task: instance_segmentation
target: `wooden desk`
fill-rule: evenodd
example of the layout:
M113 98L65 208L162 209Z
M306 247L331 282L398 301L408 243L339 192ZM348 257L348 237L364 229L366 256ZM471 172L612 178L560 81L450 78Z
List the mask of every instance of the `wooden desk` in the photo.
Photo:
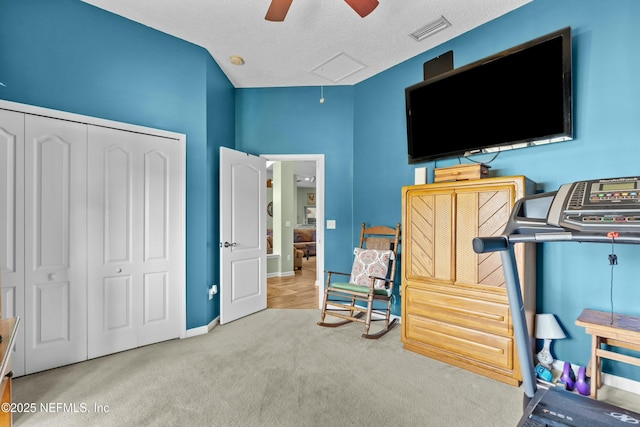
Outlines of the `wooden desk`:
M10 359L17 329L19 324L19 316L14 318L4 319L0 320L0 334L2 337L2 341L0 344L0 354L2 358L0 366L0 389L1 403L12 403L12 380ZM0 427L13 426L13 421L11 411L4 412L0 410Z
M603 358L640 366L640 357L636 357L617 353L609 349L600 348L603 344L632 350L640 351L640 317L628 316L607 312L585 309L575 322L575 324L586 328L586 333L592 335L592 348L590 374L591 378L590 393L592 398L597 399L597 390L602 384L601 362Z
M0 402L4 408L6 403L12 405L12 376L10 360L18 327L20 320L19 316L7 319L1 319L1 309L2 305L0 300L0 336L3 340L0 344ZM13 426L13 421L12 412L10 411L0 411L0 427ZM0 285L0 291L2 286Z

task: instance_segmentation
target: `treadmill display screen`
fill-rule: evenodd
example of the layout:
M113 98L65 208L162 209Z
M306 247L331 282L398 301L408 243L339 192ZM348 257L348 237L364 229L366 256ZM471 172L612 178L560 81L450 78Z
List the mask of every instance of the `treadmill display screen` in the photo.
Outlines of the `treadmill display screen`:
M600 186L601 191L615 191L634 190L635 188L635 182L624 182L620 183L607 183L601 184L601 188Z

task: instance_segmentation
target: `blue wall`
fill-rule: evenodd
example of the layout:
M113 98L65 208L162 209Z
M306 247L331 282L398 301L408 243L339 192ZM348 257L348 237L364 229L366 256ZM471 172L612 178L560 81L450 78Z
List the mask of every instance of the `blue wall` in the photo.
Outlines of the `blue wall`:
M640 36L640 3L633 0L610 2L595 0L537 0L529 4L355 86L354 143L354 225L361 218L375 218L375 222L395 223L401 215L401 186L413 184L413 167L406 163L406 123L404 115L404 88L422 80L422 63L449 50L454 50L454 65L458 67L567 26L571 26L573 33L573 58L575 137L573 141L542 147L530 148L501 153L491 165L492 175L524 175L542 185L543 191L555 191L561 184L583 179L640 175L638 166L640 127L640 82L636 76L640 65L640 50L636 47ZM554 312L568 334L568 339L555 341L554 349L557 358L586 366L590 356L590 336L574 324L584 307L610 311L610 268L607 255L613 250L610 245L566 243L539 245L538 312ZM613 296L614 312L640 315L640 248L618 245L615 249L620 262L614 271ZM627 365L605 363L605 370L640 380L640 371ZM458 163L457 159L419 164L428 167L432 181L434 168ZM387 171L380 175L368 173L368 169L381 170ZM490 160L492 155L473 157L478 161ZM384 210L377 209L381 205L390 207Z
M333 270L350 271L352 254L348 249L345 257L345 248L353 248L352 228L353 146L353 124L354 120L353 87L338 86L324 88L325 104L319 104L320 88L303 87L251 89L238 89L236 99L236 149L254 154L325 154L325 219L336 219L336 230L325 230L325 265Z
M5 86L0 86L1 99L183 133L187 135L187 329L205 325L219 314L216 301L208 301L207 286L218 280L215 265L218 255L218 228L217 193L218 145L234 146L234 89L207 51L199 47L76 0L0 0L0 80Z
M206 305L208 310L207 323L219 316L220 312L220 305L219 292L212 302L208 301L208 287L215 283L219 285L219 268L220 264L219 253L220 232L219 219L219 157L220 147L234 148L235 140L235 90L217 64L209 57L207 63L207 163L208 183L210 187L207 192L208 201L207 203L208 209L206 217L208 218L207 247L207 257L204 261L207 266L207 283L202 283L203 287L198 285L198 293L195 300Z

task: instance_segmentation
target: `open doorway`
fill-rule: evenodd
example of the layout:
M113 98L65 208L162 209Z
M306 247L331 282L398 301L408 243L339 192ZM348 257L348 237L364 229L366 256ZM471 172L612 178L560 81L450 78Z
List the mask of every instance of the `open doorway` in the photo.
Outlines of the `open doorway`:
M273 162L286 162L288 170L293 170L293 181L295 188L292 193L287 194L295 200L291 202L282 202L290 210L284 219L278 213L280 198L280 193L273 197L267 209L274 214L269 220L277 217L276 224L271 228L271 232L282 233L273 237L275 254L268 255L268 281L280 283L283 287L279 300L283 307L295 308L295 300L306 300L308 305L300 308L309 308L308 303L310 296L315 302L315 306L319 308L323 293L324 265L324 210L325 202L324 179L324 154L301 154L279 155L264 154L260 157L265 158L270 166ZM305 283L312 283L313 287L309 292L304 292L294 284L299 280ZM286 267L278 269L275 264ZM276 249L277 244L283 245ZM316 295L309 295L310 291ZM274 182L274 187L279 184Z

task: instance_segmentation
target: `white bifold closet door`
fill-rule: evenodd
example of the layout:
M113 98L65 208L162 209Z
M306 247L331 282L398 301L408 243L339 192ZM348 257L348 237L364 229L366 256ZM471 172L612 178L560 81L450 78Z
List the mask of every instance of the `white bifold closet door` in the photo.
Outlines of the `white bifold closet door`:
M2 314L5 318L18 316L22 319L15 341L12 370L19 376L69 364L143 345L180 337L183 316L184 258L184 162L181 144L177 139L9 110L0 108L0 262L2 277Z
M88 174L88 328L88 357L92 358L156 342L179 337L180 320L179 269L180 263L180 213L179 146L173 139L89 125Z
M25 135L24 190L25 204L24 234L25 246L25 277L24 308L25 356L26 374L85 360L87 356L86 258L87 254L86 223L87 130L84 124L31 115L25 115Z
M12 370L18 376L77 362L87 358L86 328L86 155L87 137L86 126L77 123L5 110L0 110L0 189L1 259L3 281L2 296L2 313L5 318L19 316L22 320L15 340Z
M2 278L2 314L4 318L24 317L24 290L25 286L24 253L24 114L0 109L0 246L0 263ZM24 348L24 319L15 337L14 352L11 359L12 369L16 375L23 375L25 371Z

